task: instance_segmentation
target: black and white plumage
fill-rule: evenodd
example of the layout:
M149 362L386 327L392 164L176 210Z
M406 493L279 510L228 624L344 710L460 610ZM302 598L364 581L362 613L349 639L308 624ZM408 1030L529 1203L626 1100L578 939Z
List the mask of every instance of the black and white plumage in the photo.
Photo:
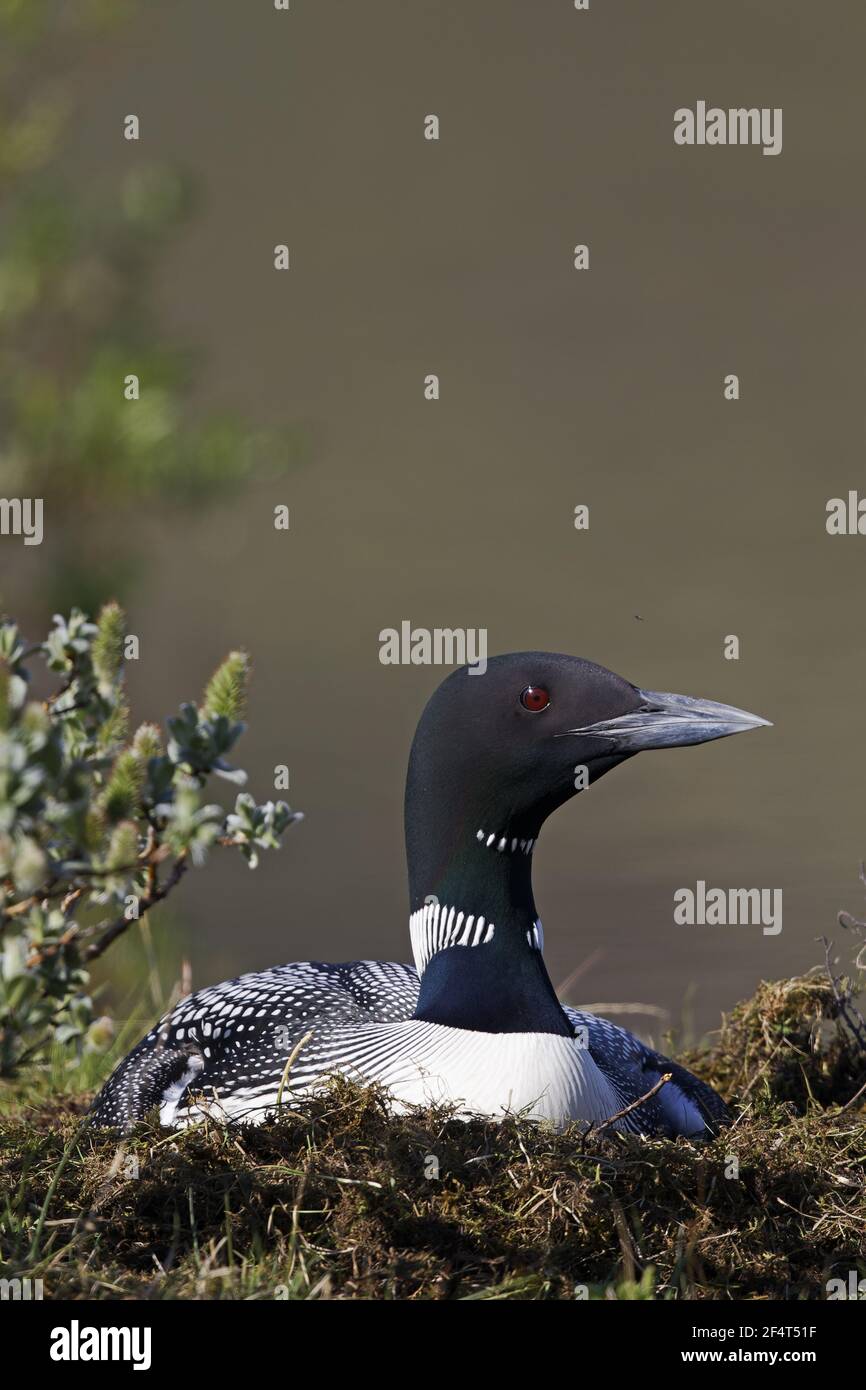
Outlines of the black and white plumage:
M254 1123L274 1113L288 1059L297 1042L312 1030L313 1035L294 1060L282 1091L285 1101L313 1086L324 1075L339 1072L361 1080L388 1079L388 1044L411 1038L412 1016L418 1000L419 976L413 965L369 961L340 964L304 962L246 975L191 995L163 1018L121 1064L101 1093L93 1115L98 1123L123 1128L157 1106L164 1126L184 1126L205 1116ZM617 1127L658 1134L698 1134L727 1120L727 1108L713 1090L606 1019L564 1005L564 1012L575 1030L574 1051L584 1050L613 1092L609 1107L594 1116L597 1124L646 1095L665 1072L674 1072L673 1081ZM451 1098L428 1080L429 1088L404 1098L419 1103ZM505 1094L502 1110L519 1111L524 1096ZM503 1035L488 1035L501 1054ZM415 1027L430 1030L437 1026L415 1022ZM530 1095L530 1105L542 1098Z
M638 1102L669 1072L671 1081L615 1122L615 1127L649 1134L702 1136L726 1121L727 1107L710 1087L605 1019L560 1005L543 964L543 937L531 887L532 851L546 815L577 792L575 767L588 769L584 786L643 748L702 742L767 722L726 706L645 692L588 661L542 653L524 653L492 659L483 678L459 670L446 680L428 703L413 744L406 793L406 834L410 887L410 933L416 966L369 961L289 964L206 988L177 1004L119 1065L92 1105L93 1122L125 1130L157 1106L165 1127L187 1126L208 1114L220 1120L259 1122L336 1073L385 1085L396 1107L447 1101L468 1114L521 1113L558 1124L576 1121L598 1125Z

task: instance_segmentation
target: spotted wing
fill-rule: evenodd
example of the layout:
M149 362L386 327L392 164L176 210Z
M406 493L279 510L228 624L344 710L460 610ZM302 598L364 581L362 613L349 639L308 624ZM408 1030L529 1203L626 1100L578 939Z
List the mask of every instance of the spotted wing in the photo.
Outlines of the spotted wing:
M594 1061L622 1097L623 1108L640 1100L669 1072L672 1078L652 1098L632 1112L630 1127L639 1129L645 1134L659 1134L667 1136L707 1137L731 1120L729 1108L715 1091L682 1066L649 1048L631 1033L601 1017L563 1006L567 1015L586 1042Z
M295 963L240 977L192 994L164 1016L120 1064L97 1097L90 1112L94 1123L125 1129L157 1105L183 1106L186 1086L218 1095L221 1087L230 1092L277 1089L293 1049L312 1030L310 1060L304 1052L305 1072L321 1044L336 1030L352 1024L396 1022L412 1016L418 992L418 977L412 965L364 961L339 964L316 962Z

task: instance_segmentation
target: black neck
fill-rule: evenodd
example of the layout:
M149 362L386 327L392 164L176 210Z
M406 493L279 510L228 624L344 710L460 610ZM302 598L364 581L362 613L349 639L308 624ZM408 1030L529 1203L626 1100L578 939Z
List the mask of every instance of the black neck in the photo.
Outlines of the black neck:
M430 900L494 924L492 939L476 946L452 945L435 952L423 972L415 1017L430 1022L484 1032L542 1032L572 1036L573 1030L557 999L533 934L537 919L531 880L532 856L519 846L538 837L539 822L509 820L493 811L470 811L465 805L446 815L443 803L422 805L408 797L406 833L411 912L416 913ZM504 851L497 847L502 836L507 841ZM493 833L497 837L491 846L486 842ZM482 828L486 832L482 842L477 836Z

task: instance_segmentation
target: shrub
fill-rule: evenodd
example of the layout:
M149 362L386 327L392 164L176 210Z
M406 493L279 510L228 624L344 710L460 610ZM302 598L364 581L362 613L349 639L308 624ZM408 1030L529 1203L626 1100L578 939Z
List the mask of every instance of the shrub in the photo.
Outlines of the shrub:
M86 1047L94 1010L88 990L90 963L174 889L189 867L203 865L212 846L236 846L254 869L261 849L278 848L282 834L299 815L281 801L257 804L247 792L237 791L230 811L203 796L211 774L239 788L247 775L228 760L245 726L241 719L249 665L245 653L232 652L210 679L200 705L187 703L168 722L166 739L155 724L144 723L131 735L123 690L125 619L117 603L108 603L94 624L77 609L67 618L57 615L45 642L27 647L13 621L0 620L0 1074L7 1075L54 1043ZM30 698L32 664L40 660L56 678L54 690L44 699Z

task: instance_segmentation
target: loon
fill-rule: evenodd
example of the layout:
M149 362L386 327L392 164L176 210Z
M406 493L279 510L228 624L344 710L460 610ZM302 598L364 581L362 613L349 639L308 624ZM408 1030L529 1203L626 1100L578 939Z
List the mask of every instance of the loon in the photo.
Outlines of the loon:
M483 673L465 666L451 673L433 693L420 719L410 753L404 803L413 965L371 961L290 963L206 988L180 1001L119 1064L91 1106L91 1122L126 1131L157 1106L162 1126L179 1129L210 1116L222 1121L260 1122L336 1073L385 1086L396 1111L418 1104L450 1103L459 1114L498 1117L517 1113L561 1127L575 1121L653 1136L707 1138L730 1119L725 1103L710 1087L615 1024L559 1003L544 963L542 928L532 893L532 856L542 825L554 810L639 751L698 744L768 724L767 720L724 704L644 690L591 661L560 654L524 652L490 658Z

